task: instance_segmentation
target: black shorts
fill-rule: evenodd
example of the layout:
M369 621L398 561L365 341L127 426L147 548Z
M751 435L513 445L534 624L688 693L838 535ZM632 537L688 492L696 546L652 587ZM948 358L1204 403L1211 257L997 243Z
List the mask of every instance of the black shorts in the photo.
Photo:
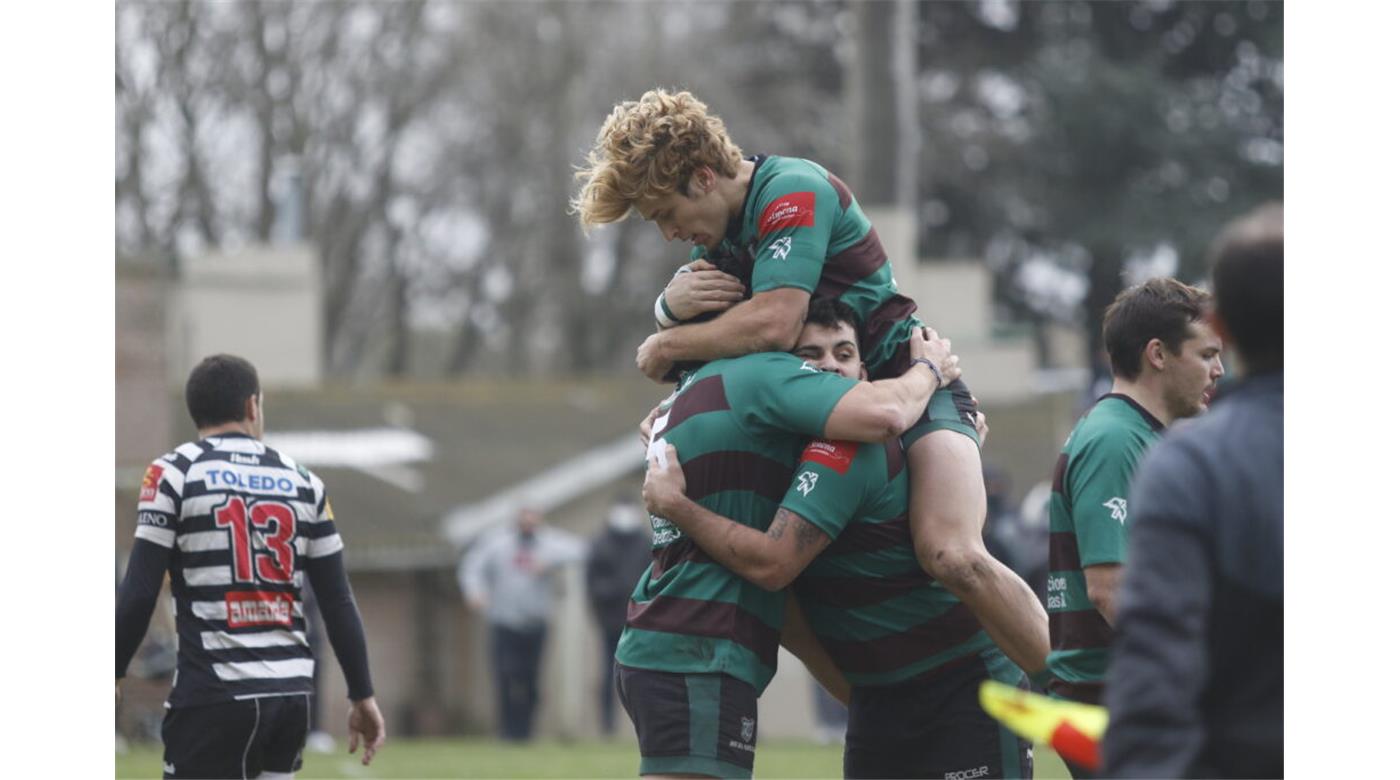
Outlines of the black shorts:
M640 774L696 774L726 778L751 778L757 734L757 692L752 686L730 675L717 673L675 673L631 668L617 664L615 668L615 679L620 699L636 730L641 755Z
M937 778L947 780L980 780L984 778L1030 778L1032 774L1031 746L995 721L979 706L978 689L983 680L994 679L1028 688L1023 673L998 651L992 650L943 668L932 678L887 686L859 686L852 689L843 770L847 778Z
M167 709L162 726L164 749L164 778L253 778L265 771L291 774L301 768L303 750L309 728L309 693L247 699L208 705Z

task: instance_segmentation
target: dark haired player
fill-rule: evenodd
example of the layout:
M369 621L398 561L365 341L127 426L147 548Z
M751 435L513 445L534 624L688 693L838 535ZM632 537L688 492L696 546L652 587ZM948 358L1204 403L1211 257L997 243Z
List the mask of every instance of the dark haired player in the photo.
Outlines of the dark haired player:
M351 703L349 714L350 753L363 741L366 766L385 741L384 724L373 695L362 623L344 570L341 541L321 479L263 443L264 414L257 372L245 359L215 354L193 368L186 385L186 404L200 436L152 462L142 480L135 542L116 602L116 674L118 685L145 633L166 572L171 578L179 646L177 668L162 727L165 778L282 778L299 769L308 726L313 666L300 594L304 578L308 578L319 603L334 652L345 674Z
M845 777L1030 777L1030 746L989 717L978 704L978 685L987 678L1025 687L1025 675L998 649L963 602L920 568L909 526L909 474L899 438L864 444L818 438L807 445L767 532L736 522L687 498L688 478L672 449L650 462L644 492L649 511L674 523L717 562L770 592L791 587L812 632L851 686L844 760ZM867 378L859 349L856 311L838 300L814 298L794 354L815 368L851 379Z
M1056 461L1052 483L1047 601L1053 645L1047 664L1052 676L1048 691L1054 696L1092 704L1100 703L1116 611L1116 598L1130 522L1129 487L1139 460L1171 422L1203 413L1222 371L1220 339L1206 325L1210 294L1172 279L1159 277L1121 292L1105 313L1103 331L1114 379L1113 387L1076 424ZM1070 767L1077 777L1082 770Z

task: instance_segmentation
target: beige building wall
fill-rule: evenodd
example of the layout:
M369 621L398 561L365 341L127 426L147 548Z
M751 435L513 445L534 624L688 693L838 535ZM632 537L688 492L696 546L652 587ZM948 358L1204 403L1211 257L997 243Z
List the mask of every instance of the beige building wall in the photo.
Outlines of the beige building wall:
M942 336L952 340L968 385L981 403L1010 403L1030 399L1035 394L1034 381L1037 365L1034 343L1028 336L994 338L993 289L991 272L977 260L928 262L917 262L916 225L912 212L895 208L872 208L866 210L890 259L899 292L918 302L918 316Z
M319 266L313 249L307 245L254 246L235 253L213 253L187 259L182 263L180 284L169 321L169 380L178 387L198 360L210 354L225 352L242 356L257 366L262 384L270 388L316 387L321 381L322 297Z

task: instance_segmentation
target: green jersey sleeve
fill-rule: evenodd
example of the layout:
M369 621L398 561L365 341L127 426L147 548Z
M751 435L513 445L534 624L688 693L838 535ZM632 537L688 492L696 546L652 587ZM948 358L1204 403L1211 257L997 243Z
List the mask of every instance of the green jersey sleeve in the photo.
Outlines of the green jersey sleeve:
M726 389L731 407L750 430L789 432L814 437L822 436L829 417L837 402L859 382L833 373L820 371L798 357L785 353L755 353L736 359L736 368L726 371Z
M1141 444L1128 437L1103 435L1094 440L1071 465L1068 480L1072 522L1079 550L1081 566L1123 562L1126 550L1126 525L1128 521L1128 498L1132 475L1142 451Z
M838 196L831 184L814 172L794 172L777 175L764 186L757 203L756 240L752 284L754 293L787 287L799 288L810 293L815 291L825 263L833 230L841 212Z
M794 474L793 481L780 505L799 515L834 539L843 531L865 502L872 475L883 463L877 463L880 445L862 445L852 442L819 439L811 442L804 452Z

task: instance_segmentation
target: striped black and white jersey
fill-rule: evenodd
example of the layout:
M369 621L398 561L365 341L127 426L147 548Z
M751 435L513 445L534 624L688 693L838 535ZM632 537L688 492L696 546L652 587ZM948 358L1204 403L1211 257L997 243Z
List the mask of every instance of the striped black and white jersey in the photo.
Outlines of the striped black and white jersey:
M311 692L313 659L307 640L301 595L304 561L336 554L343 547L321 479L289 458L248 435L222 434L182 445L150 464L142 481L136 537L170 549L169 571L178 635L178 664L168 706L177 707L264 696Z

